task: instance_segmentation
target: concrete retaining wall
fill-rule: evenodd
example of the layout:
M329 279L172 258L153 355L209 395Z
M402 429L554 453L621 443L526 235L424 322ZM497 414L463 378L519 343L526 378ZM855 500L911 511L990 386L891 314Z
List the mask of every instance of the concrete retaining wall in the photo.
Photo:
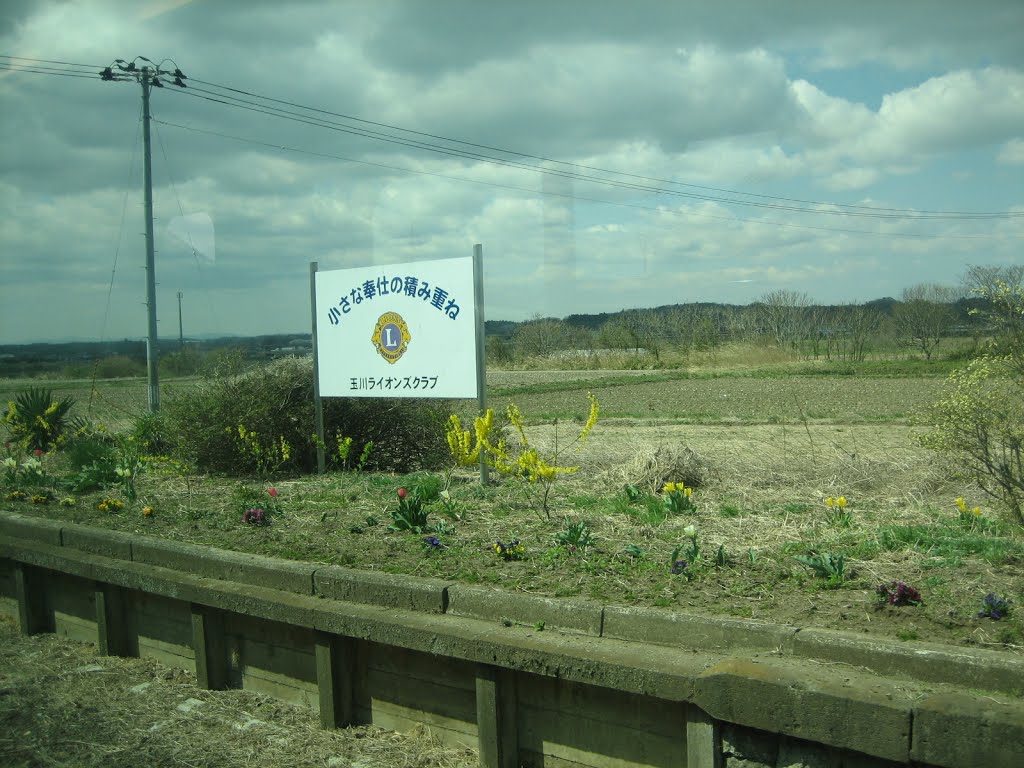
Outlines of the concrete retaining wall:
M201 685L254 690L314 709L326 727L368 722L399 730L423 723L445 741L474 746L485 766L757 768L878 768L907 765L1017 767L1024 743L1024 659L1003 654L939 646L895 645L841 633L517 595L436 581L276 560L0 512L0 609L16 610L23 633L56 632L98 645L103 653L148 656L195 673Z

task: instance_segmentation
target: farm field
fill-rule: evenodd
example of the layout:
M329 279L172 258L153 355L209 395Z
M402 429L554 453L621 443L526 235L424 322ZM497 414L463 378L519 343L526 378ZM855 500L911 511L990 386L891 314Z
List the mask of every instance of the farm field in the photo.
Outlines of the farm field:
M671 372L494 371L489 376L489 405L500 411L511 398L525 414L530 442L543 452L572 442L586 418L588 390L599 400L601 416L582 451L570 450L563 462L580 468L556 479L546 515L524 482L500 478L482 488L475 474L462 468L451 475L447 499L438 497L446 472L399 475L347 472L318 477L272 477L265 481L152 471L139 477L139 498L115 513L96 509L102 494L82 494L73 507L2 501L2 508L243 551L494 586L504 589L862 632L907 643L942 642L1024 653L1022 609L997 621L977 615L990 592L1018 604L1024 592L1022 532L1003 522L984 496L919 445L912 415L942 392L942 375L858 375L774 371ZM93 419L125 424L145 409L144 382L101 382L93 395ZM428 498L429 525L419 532L390 530L400 487ZM272 484L278 494L271 524L259 528L239 522L245 504ZM920 604L892 605L879 598L878 587L902 581L920 591ZM666 511L663 483L678 482L693 488L689 511ZM54 391L87 402L89 382L52 382ZM522 554L502 558L494 545L519 540ZM842 557L839 577L808 565L808 560L834 564ZM165 399L191 385L185 380L166 384ZM981 508L981 515L961 514L955 499ZM7 398L22 382L0 382L0 396ZM842 496L845 507L826 504Z

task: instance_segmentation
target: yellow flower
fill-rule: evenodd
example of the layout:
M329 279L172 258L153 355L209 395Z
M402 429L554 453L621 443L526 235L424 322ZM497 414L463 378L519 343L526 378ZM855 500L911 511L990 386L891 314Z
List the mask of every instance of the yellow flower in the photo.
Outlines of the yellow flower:
M972 514L980 517L982 514L982 510L980 506L975 506L972 510Z
M687 497L691 497L693 489L689 487L684 486L683 489L684 495Z
M596 398L593 394L588 392L588 397L590 401L590 409L588 417L579 438L580 444L584 445L591 431L598 420L599 412L599 404Z
M666 493L670 493L675 491L678 485L674 482L667 482L663 487L662 491Z
M836 505L842 509L847 505L847 501L845 496L839 496L835 501Z
M966 513L967 511L966 503L963 497L958 497L954 500L958 508L962 513Z
M154 513L154 508L151 506L145 506L142 510L142 514L146 517L151 517Z
M835 499L832 497L827 497L824 501L825 505L831 508L835 505Z

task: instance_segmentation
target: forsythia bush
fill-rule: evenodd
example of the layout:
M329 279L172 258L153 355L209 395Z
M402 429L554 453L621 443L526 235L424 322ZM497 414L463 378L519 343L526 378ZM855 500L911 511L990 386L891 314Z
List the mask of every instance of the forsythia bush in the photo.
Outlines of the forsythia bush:
M470 466L477 464L482 456L487 464L503 474L525 480L528 488L539 488L535 493L531 493L531 501L546 517L550 517L549 501L554 482L559 475L576 473L579 466L561 466L559 462L567 448L583 448L599 416L599 404L593 394L588 394L590 409L588 417L579 435L567 444L559 447L557 439L557 421L555 443L547 458L543 457L527 436L524 417L519 408L511 401L506 410L506 415L518 439L518 448L510 448L503 439L494 435L494 411L490 409L483 415L475 419L472 432L464 429L457 415L451 415L445 432L450 454L457 465Z

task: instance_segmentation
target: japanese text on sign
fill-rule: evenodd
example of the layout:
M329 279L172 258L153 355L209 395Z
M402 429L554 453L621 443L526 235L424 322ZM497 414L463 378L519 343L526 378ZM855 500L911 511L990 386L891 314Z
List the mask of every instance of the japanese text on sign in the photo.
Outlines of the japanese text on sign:
M351 377L349 390L382 390L386 391L405 390L425 390L434 389L437 385L439 376L417 376L413 377Z
M444 288L437 286L431 287L430 283L415 276L389 277L383 274L373 279L367 280L351 288L348 292L341 295L336 305L329 308L327 314L331 325L339 325L343 315L348 314L354 307L373 300L378 297L401 296L419 300L428 304L454 321L459 315L460 307Z

